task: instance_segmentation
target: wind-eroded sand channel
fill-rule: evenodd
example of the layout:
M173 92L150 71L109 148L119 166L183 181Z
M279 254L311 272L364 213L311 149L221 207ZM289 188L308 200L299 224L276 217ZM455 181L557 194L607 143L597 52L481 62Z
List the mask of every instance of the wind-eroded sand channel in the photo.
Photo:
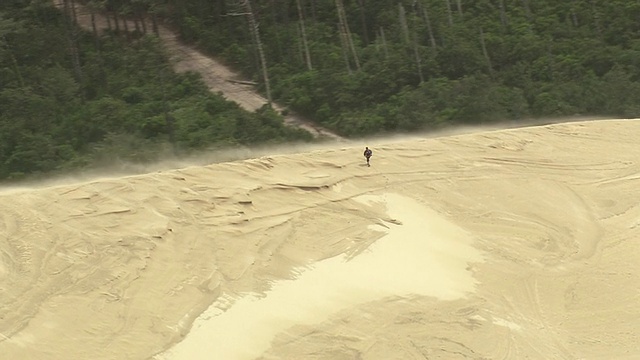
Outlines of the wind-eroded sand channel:
M270 157L37 189L0 191L0 359L310 359L640 359L640 191L640 122L632 119L561 124L392 143L366 144L375 149L371 167L363 166L362 148L344 148Z

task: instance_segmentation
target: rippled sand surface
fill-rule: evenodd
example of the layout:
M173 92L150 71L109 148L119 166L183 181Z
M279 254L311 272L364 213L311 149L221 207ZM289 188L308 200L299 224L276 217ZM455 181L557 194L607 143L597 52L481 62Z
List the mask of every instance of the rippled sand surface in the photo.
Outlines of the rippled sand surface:
M477 359L640 359L640 145L640 122L635 119L570 123L391 143L367 143L374 151L371 168L365 166L361 148L341 148L276 156L44 188L0 191L0 358L13 359Z

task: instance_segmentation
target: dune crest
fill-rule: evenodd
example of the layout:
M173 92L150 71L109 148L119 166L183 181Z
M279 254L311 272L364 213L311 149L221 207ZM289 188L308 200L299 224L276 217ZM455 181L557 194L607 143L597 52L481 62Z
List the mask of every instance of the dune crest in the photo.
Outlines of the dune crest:
M147 359L173 355L181 359L199 355L198 332L210 343L229 338L229 345L245 344L248 359L465 358L599 358L632 359L640 357L639 247L640 197L636 184L640 176L639 120L613 120L570 123L392 143L367 143L374 151L371 168L365 166L361 148L342 148L290 154L37 189L0 193L0 355L12 359ZM207 331L204 325L228 322L225 335ZM254 320L253 334L234 326Z

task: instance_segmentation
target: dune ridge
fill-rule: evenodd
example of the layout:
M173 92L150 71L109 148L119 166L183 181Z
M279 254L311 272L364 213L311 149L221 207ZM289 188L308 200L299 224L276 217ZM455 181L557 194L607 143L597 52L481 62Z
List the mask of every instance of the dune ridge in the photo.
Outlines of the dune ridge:
M179 348L201 314L225 314L250 296L265 300L280 284L293 283L332 260L354 265L373 253L399 229L410 229L406 219L425 208L425 229L411 231L433 247L420 248L426 261L437 253L438 240L455 254L470 254L417 280L463 287L465 291L446 299L421 291L389 291L357 301L346 294L342 305L309 322L294 321L269 336L263 349L250 357L263 359L494 358L519 359L632 359L640 357L639 245L640 199L636 184L640 176L640 150L637 145L640 123L636 120L600 120L370 145L374 150L371 168L365 167L360 148L347 147L273 156L66 185L0 193L0 354L11 359L149 359ZM451 225L429 240L428 223L437 218ZM469 277L472 287L462 286L462 277L446 277L453 268ZM454 227L468 238L461 244L451 237ZM400 207L410 213L397 210L393 196L410 199ZM399 280L411 283L422 271ZM375 290L374 281L364 288Z

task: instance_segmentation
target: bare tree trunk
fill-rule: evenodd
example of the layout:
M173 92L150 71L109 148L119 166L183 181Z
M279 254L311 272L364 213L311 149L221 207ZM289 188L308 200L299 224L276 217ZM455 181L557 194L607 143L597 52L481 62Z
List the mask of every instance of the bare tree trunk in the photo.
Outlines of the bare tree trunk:
M383 49L385 54L385 58L387 58L389 57L387 45L386 40L386 36L384 30L384 28L380 27L380 32L382 44Z
M114 15L115 29L116 33L119 33L120 31L119 19L118 14L118 10L114 11Z
M96 22L95 12L92 10L90 10L90 16L92 28L92 31L94 35L97 39L98 35L99 37L98 32Z
M63 0L63 8L66 20L67 37L74 73L76 80L82 89L83 77L79 54L79 50L77 44L76 34L76 30L75 26L76 22L73 16L75 12L74 7L73 0ZM84 93L82 97L84 101Z
M368 31L367 24L366 14L364 10L365 8L365 3L364 5L365 0L358 0L362 30L363 38L365 44L368 45L370 42Z
M598 37L601 38L603 37L603 33L602 28L600 21L600 15L597 9L596 8L596 1L598 0L591 0L591 12Z
M113 34L113 28L111 22L111 20L108 13L105 13L105 18L107 23L107 27L111 36L112 32Z
M417 69L420 82L421 85L425 81L422 69L421 57L419 51L417 44L418 43L414 41L414 47L413 45L414 54L416 62Z
M95 10L90 4L89 8L90 12L91 23L92 27L92 31L94 35L96 50L100 51L101 46L100 45L100 38L98 32L96 23Z
M399 12L400 26L403 32L403 36L407 45L412 47L414 54L415 59L418 73L420 81L420 83L424 82L424 78L422 73L421 62L417 41L415 33L410 34L406 13L403 5L399 2Z
M75 31L74 27L76 22L73 16L74 11L73 9L73 0L63 0L63 8L66 20L67 38L72 59L74 72L78 81L81 79L79 67L79 62L78 51L75 36Z
M576 11L575 10L576 6L575 1L571 1L571 16L572 22L574 27L579 27L579 23Z
M504 0L499 0L499 4L500 16L501 23L503 27L506 27L508 22L507 20L505 2L504 4Z
M312 20L314 23L317 22L316 11L316 3L315 5L316 0L310 0L311 6L311 10Z
M159 28L157 19L157 15L155 11L154 11L151 18L152 20L152 27L153 31L156 36L159 36Z
M463 16L463 12L462 7L461 0L456 0L457 9L460 17L462 21Z
M418 5L421 10L422 16L427 26L428 34L431 46L435 49L437 46L434 35L431 23L428 12L426 7L421 0L420 2L419 0Z
M289 45L298 40L294 37L292 38L290 32L275 31L273 34L274 35L271 49L276 52L276 58L290 58L296 55L294 49L296 48ZM289 8L288 1L286 4L282 3L278 7L276 4L279 0L269 0L270 6L268 6L270 10L273 24L282 24L285 28L289 28ZM298 22L295 26L299 27Z
M304 16L301 4L301 0L296 0L296 3L298 12L302 41L305 59L308 71L313 69L307 39L304 21Z
M71 10L72 18L74 26L75 26L78 24L77 19L77 15L76 11L75 0L71 0Z
M165 86L166 81L165 78L165 70L164 65L158 70L162 97L162 108L168 135L169 135L169 142L171 145L173 150L175 151L175 120L170 113L170 108L168 104L167 97L167 86Z
M141 27L139 23L139 18L137 15L137 13L134 13L133 16L134 26L136 33L141 34Z
M128 26L128 20L126 14L123 14L122 18L123 22L124 32L125 32L125 36L128 40L130 38L130 34Z
M21 73L18 62L14 55L12 48L11 50L11 45L7 41L5 35L5 33L0 32L0 38L2 41L1 43L0 41L0 45L4 43L5 48L7 51L10 57L13 68L13 72L14 71L20 85L20 87L24 88L25 84L24 79Z
M549 65L549 79L554 80L555 80L555 71L556 65L552 49L552 42L550 38L547 43L547 57Z
M400 27L402 30L403 39L407 45L410 42L409 37L409 29L407 23L406 16L406 12L402 4L403 3L398 3L399 11L399 17Z
M529 5L529 0L522 0L522 3L524 10L525 15L529 21L531 21L533 20L533 16Z
M266 59L264 53L263 46L260 38L259 31L259 26L256 20L252 9L250 0L241 0L241 3L245 10L248 17L250 29L256 42L256 44L261 65L261 69L265 86L268 104L271 108L272 104L272 99L270 85L266 63Z
M450 0L445 0L446 4L447 16L448 14L448 20L449 26L453 26L453 18L452 13Z
M359 72L360 68L359 57L358 57L349 28L344 7L342 0L336 0L336 4L338 12L339 20L342 27L343 31L346 36L347 43L355 62L356 68Z
M97 43L97 39L99 35L96 22L96 11L99 11L96 4L92 1L87 4L87 6L88 10L89 8L92 31L93 34L96 39L96 45Z
M494 71L493 69L491 60L487 50L485 41L484 34L482 27L480 27L480 39L483 55L485 57L491 78L494 78Z
M146 36L147 32L147 29L145 19L146 15L144 12L143 14L139 14L140 22L142 27L142 31Z
M296 48L298 51L296 52L296 56L299 61L302 62L306 63L305 55L304 46L301 41L302 37L302 32L301 27L299 22L297 22L296 25L297 34L297 38L301 40L298 41L296 41ZM307 63L307 67L308 69L308 65Z
M350 64L349 57L348 52L349 54L349 49L348 42L346 38L342 24L338 23L337 25L341 43L341 47L343 55L347 69L348 74L352 74L353 72Z

